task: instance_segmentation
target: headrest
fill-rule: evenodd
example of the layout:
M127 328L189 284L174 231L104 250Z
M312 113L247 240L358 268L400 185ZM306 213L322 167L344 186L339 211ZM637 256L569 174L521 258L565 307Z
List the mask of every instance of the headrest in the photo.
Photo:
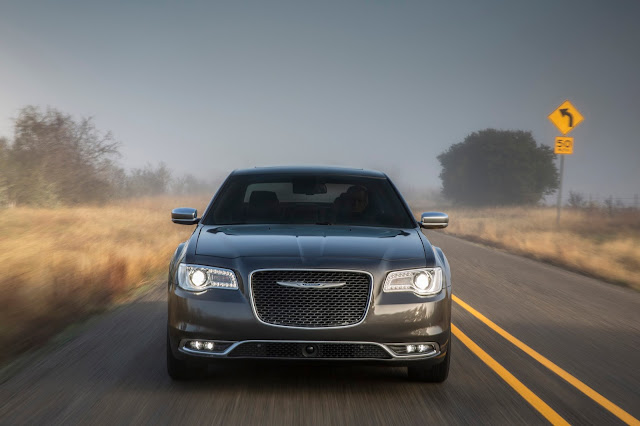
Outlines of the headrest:
M275 192L271 191L253 191L250 196L249 203L253 205L260 205L278 203L279 201Z
M367 192L367 189L363 186L359 185L356 185L349 187L346 193L349 194L353 194L357 192Z

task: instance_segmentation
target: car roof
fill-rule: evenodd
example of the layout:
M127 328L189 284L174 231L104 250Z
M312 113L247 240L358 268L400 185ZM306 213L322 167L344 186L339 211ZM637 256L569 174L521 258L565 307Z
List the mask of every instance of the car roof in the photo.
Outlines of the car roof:
M259 167L244 169L237 169L232 172L232 175L260 175L271 174L275 175L290 174L315 175L351 176L356 176L376 178L386 178L385 174L378 171L353 168L329 166L276 166L274 167Z

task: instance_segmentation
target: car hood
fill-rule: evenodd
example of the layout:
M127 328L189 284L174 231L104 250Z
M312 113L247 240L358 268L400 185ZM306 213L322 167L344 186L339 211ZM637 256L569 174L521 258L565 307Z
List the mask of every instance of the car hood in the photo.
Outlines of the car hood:
M227 226L203 226L200 230L195 252L199 255L226 258L251 257L290 257L303 259L320 257L331 258L362 258L386 260L425 259L425 250L417 229L406 229L367 227L353 227L313 225L296 226L274 225L229 225Z

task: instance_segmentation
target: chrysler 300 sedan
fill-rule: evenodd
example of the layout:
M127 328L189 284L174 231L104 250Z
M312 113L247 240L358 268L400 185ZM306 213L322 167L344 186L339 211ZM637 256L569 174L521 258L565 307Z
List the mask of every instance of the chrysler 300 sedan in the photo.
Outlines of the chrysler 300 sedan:
M230 173L200 218L193 208L176 208L172 213L173 223L196 226L189 240L179 245L170 264L168 288L167 366L169 375L175 379L191 378L201 365L214 361L221 363L236 359L370 363L392 366L407 366L410 379L440 383L447 378L451 353L451 283L449 265L441 249L431 244L420 228L445 228L448 222L447 214L433 212L423 213L419 223L390 179L384 173L355 169L316 167L279 167L238 170Z

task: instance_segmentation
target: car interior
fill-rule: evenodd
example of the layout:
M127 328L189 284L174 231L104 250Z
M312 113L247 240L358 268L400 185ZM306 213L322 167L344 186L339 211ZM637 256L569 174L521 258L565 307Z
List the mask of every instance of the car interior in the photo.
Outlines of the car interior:
M411 227L410 218L395 193L386 181L378 179L355 181L322 181L315 179L263 182L238 182L227 186L216 202L209 224L301 224Z

